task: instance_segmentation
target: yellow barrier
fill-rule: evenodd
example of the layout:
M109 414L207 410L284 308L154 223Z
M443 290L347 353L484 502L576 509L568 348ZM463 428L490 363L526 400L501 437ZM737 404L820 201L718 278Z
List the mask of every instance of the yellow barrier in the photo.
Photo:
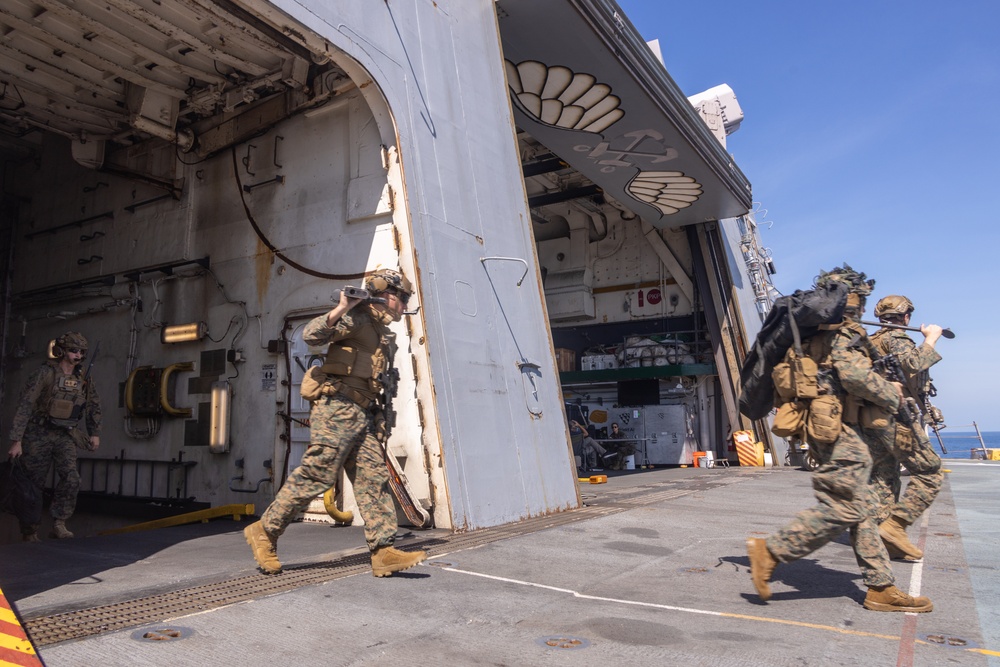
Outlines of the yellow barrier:
M733 439L739 460L740 466L763 467L765 462L764 459L764 445L760 442L754 442L752 432L747 430L733 432Z
M206 522L211 519L227 516L232 516L233 521L239 521L243 515L254 515L254 504L231 504L202 510L120 528L101 531L98 535L107 535L134 532L175 526L198 522Z

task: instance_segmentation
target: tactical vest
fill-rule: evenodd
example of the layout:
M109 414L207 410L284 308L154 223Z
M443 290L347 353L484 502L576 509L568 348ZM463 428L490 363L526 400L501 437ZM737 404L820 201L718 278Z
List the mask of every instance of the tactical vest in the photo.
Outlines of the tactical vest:
M922 395L927 392L931 381L929 371L923 370L912 375L905 373L906 377L903 383L905 397L913 398L920 404L922 400ZM881 355L894 354L892 340L896 335L913 342L906 334L897 333L887 328L883 328L873 334L870 338L876 349Z
M41 403L42 411L52 424L67 428L72 428L78 423L82 415L87 399L86 382L77 374L78 368L71 375L64 375L59 368L50 366L53 372L53 377L47 389L46 396Z
M395 335L376 317L365 311L357 316L370 318L370 323L362 323L347 337L330 344L323 365L319 367L317 372L326 378L325 387L319 391L323 394L340 393L367 409L377 398L383 387L383 373L389 369L396 352Z

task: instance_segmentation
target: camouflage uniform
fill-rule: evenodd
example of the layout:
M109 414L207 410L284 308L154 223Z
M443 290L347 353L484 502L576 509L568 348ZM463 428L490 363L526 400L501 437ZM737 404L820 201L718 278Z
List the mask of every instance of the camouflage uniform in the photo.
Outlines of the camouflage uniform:
M68 377L61 371L59 360L50 360L30 376L19 401L9 436L10 441L22 441L23 451L22 462L29 477L39 489L44 488L50 465L54 465L57 477L50 512L54 519L66 521L74 513L80 482L77 466L77 446L67 427L54 425L49 418L49 404L53 388L61 377ZM99 398L93 382L86 382L83 416L90 436L100 436L102 416ZM21 530L24 535L36 532L37 526L22 525ZM81 370L78 365L74 370L74 376Z
M873 488L874 518L879 523L891 516L898 516L908 524L915 522L937 497L942 484L941 462L923 428L912 429L897 422L885 428L872 431L875 443L872 449L874 463L871 480ZM927 390L929 384L928 369L943 357L930 345L917 346L903 330L883 328L870 338L881 354L894 354L907 376L903 394L916 399L917 405L922 405L920 394ZM903 464L911 474L905 493L900 499L901 484L899 464Z
M296 515L316 497L335 485L342 465L352 482L359 510L365 525L366 540L370 550L393 544L398 527L395 508L389 489L387 470L382 447L376 433L380 427L380 416L340 394L325 395L313 402L310 420L311 443L300 464L291 474L261 518L261 523L268 534L276 540ZM344 314L332 327L328 326L326 314L316 318L306 325L302 339L309 345L316 346L340 342L347 344L365 329L373 329L378 336L388 359L392 360L395 350L393 335L384 322L372 316L370 306L364 305ZM374 399L376 394L371 390L371 385L355 381L350 386L364 398Z
M833 540L846 529L850 530L855 554L866 585L870 587L890 586L895 583L888 554L879 536L877 523L868 515L871 507L869 480L873 463L869 446L857 424L844 422L839 439L828 445L810 443L810 447L819 464L811 479L818 505L801 512L783 529L766 539L766 548L778 562L788 562L801 558ZM837 395L842 399L851 396L869 401L894 412L898 409L899 397L894 387L872 371L870 358L853 343L858 335L865 335L860 326L846 321L838 330L818 334L826 339L822 343L830 348L829 362L833 373L821 373L819 380L821 392Z

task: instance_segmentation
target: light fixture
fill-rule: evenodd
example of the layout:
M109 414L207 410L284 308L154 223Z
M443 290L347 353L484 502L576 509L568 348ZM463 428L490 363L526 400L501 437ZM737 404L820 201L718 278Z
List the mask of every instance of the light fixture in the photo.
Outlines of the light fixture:
M231 386L227 380L211 383L210 421L209 436L209 450L213 453L225 453L229 451L229 438L231 395Z
M207 335L207 325L203 322L197 322L188 324L164 326L161 331L161 342L165 344L200 340Z

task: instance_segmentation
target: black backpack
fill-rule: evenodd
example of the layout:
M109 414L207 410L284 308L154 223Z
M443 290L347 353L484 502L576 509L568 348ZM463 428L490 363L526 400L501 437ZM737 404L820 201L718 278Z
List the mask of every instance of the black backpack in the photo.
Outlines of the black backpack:
M801 339L807 339L819 333L821 325L837 324L842 321L848 293L848 286L839 282L829 282L823 286L807 291L797 290L793 294L776 299L740 371L741 393L739 400L740 413L753 420L764 418L774 408L774 386L771 373L775 365L781 361L796 337L796 330Z
M29 478L22 465L16 460L8 460L0 464L0 510L14 514L23 525L36 525L40 523L42 511L42 496L41 491Z

